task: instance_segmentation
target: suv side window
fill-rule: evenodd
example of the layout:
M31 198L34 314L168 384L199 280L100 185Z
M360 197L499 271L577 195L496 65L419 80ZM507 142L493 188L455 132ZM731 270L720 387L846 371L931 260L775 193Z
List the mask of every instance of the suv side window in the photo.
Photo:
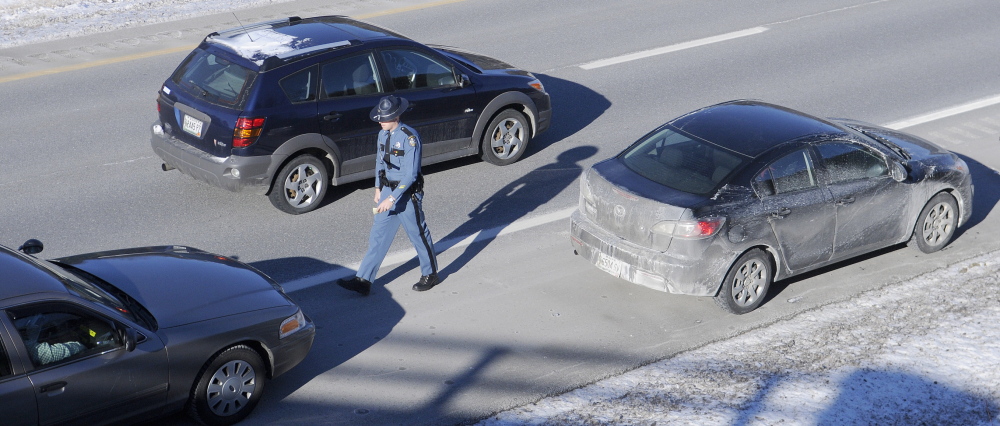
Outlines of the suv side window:
M755 186L762 189L766 195L787 193L810 188L817 186L815 170L808 149L802 149L787 155L775 161L759 173L756 179Z
M316 100L315 90L317 78L317 68L314 66L285 77L280 80L279 84L290 102L296 103Z
M837 142L820 144L816 146L826 168L831 184L888 175L888 168L885 161L882 157L859 145Z
M383 92L374 59L373 54L369 53L340 59L322 65L321 73L323 93L324 98L331 98L347 96L379 94Z
M381 53L388 69L395 90L402 90L443 87L455 85L457 81L453 68L437 59L419 51L404 49L388 49Z
M8 314L23 341L33 365L38 368L72 360L118 348L123 346L115 323L101 316L73 306L61 304L44 304L10 309Z

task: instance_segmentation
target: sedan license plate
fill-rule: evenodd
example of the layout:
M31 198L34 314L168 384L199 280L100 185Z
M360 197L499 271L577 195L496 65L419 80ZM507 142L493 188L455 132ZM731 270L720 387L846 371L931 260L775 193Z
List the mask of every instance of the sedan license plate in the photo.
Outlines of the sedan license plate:
M599 253L598 261L596 266L600 269L616 277L622 277L627 270L627 265L622 261L614 258L604 253Z
M201 138L204 122L188 115L184 115L182 126L183 130L188 133Z

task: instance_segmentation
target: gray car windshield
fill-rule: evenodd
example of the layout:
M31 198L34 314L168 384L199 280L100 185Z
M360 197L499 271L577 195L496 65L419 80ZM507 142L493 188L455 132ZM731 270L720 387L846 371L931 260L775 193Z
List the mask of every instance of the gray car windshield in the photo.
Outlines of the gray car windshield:
M670 127L666 127L622 153L619 158L632 171L659 184L684 192L701 195L709 194L747 161L746 157L709 143L688 136Z

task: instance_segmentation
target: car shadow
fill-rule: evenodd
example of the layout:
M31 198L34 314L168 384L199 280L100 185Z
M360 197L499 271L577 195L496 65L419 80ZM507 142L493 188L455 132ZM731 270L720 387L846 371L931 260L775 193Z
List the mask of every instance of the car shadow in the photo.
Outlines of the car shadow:
M447 235L434 242L435 253L441 253L454 248L467 237L475 235L474 239L456 259L438 271L443 284L447 277L467 264L488 246L506 227L534 211L560 193L579 177L584 169L579 163L595 155L599 149L591 145L571 148L558 155L556 161L539 167L506 185L483 202L468 214L469 219ZM390 282L418 266L417 259L413 258L378 278Z
M968 221L961 227L957 229L954 238L958 238L967 231L982 222L990 213L1000 200L1000 172L979 162L972 158L961 154L956 154L967 163L972 179L974 190L972 214Z
M269 405L282 400L311 381L329 372L339 365L363 352L386 336L403 318L405 311L384 286L373 286L371 294L365 297L336 286L334 280L339 277L336 271L343 270L345 276L354 274L349 270L341 266L306 257L289 257L250 263L256 268L283 283L315 277L326 277L330 279L316 279L321 283L290 292L289 296L297 303L316 326L316 337L308 356L298 365L274 381L270 381L261 401L261 405Z
M546 91L550 94L553 111L550 128L536 139L531 141L524 155L529 156L542 151L574 135L584 129L607 111L611 106L611 102L604 96L579 83L543 74L536 73L535 75L543 84Z
M908 248L908 243L902 243L884 248L850 258L807 272L773 282L764 299L760 306L764 306L780 296L780 295L788 287L799 282L813 278L830 272L839 269L885 255L895 251Z

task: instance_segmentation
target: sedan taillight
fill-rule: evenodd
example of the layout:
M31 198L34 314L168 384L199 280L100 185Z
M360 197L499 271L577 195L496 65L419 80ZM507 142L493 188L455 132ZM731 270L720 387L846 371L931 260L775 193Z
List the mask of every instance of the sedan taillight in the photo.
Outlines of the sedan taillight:
M716 234L722 227L725 222L725 218L717 217L711 217L697 220L663 221L659 222L652 227L651 231L658 234L662 235L688 239L701 239L710 237Z

